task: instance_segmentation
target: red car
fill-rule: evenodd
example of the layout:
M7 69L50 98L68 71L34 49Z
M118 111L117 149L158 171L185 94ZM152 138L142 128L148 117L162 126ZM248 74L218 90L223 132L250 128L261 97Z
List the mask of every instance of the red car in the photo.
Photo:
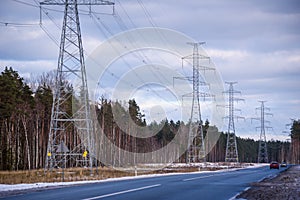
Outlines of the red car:
M270 163L270 169L279 169L279 163L274 161Z

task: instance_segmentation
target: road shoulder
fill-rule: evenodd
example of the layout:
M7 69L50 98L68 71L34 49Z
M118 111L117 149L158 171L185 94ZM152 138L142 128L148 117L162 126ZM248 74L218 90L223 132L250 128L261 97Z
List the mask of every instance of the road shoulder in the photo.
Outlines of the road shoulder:
M298 166L293 166L284 171L281 172L278 176L274 177L267 178L260 182L251 184L251 188L243 192L235 198L237 199L258 200L258 199L271 200L277 200L288 199L292 200L300 199L300 165L296 165Z

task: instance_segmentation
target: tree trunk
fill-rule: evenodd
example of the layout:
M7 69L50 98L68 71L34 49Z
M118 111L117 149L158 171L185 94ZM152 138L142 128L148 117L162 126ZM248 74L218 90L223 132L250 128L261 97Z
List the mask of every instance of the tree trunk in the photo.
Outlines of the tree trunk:
M26 142L27 157L28 165L28 169L31 170L31 160L30 151L28 137L28 132L27 130L26 119L24 115L22 117L22 121L24 129L25 138Z

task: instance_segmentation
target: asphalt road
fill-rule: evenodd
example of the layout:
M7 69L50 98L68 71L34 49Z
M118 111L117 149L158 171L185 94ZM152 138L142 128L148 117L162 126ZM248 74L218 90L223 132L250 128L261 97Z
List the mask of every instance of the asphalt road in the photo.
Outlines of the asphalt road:
M187 200L194 199L216 199L220 200L225 199L229 199L233 197L238 193L249 187L251 182L256 182L266 177L274 175L283 170L282 167L280 170L274 169L270 170L269 167L264 167L260 168L255 168L233 171L206 173L194 173L156 177L117 181L72 186L54 189L48 189L37 191L28 192L24 194L20 194L12 196L6 196L1 198L12 200L16 199L21 200L29 199L32 200L58 200L62 199L69 200L93 200L100 199L129 200L142 199L140 200L179 199Z

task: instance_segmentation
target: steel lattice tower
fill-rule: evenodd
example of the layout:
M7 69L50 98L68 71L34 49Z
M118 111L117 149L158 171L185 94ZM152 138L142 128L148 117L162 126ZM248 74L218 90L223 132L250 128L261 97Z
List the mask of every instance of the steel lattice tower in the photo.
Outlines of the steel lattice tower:
M238 152L236 138L235 129L234 118L242 118L240 117L235 115L234 110L235 112L234 106L234 102L237 101L241 101L244 99L236 98L235 99L234 94L239 94L242 92L234 90L233 85L237 83L238 82L226 82L224 83L229 84L229 89L223 93L228 93L228 116L225 118L228 118L228 125L227 140L226 147L225 162L238 162Z
M267 113L264 111L268 110L269 112L270 108L265 107L264 103L267 101L259 101L261 104L262 105L258 108L255 109L260 110L260 118L254 118L252 119L260 120L261 125L259 127L255 127L260 129L259 149L258 152L258 163L269 163L268 158L267 143L266 139L265 130L268 129L273 128L269 126L266 126L266 123L269 123L269 121L266 121L265 118L266 115L272 115L271 113Z
M94 0L45 0L39 5L55 5L64 6L64 16L61 37L57 71L53 96L53 102L47 151L45 169L51 169L55 167L62 168L77 166L89 166L92 170L94 155L93 149L94 141L94 137L90 112L89 100L83 49L81 35L78 9L78 5L113 5L113 3L108 1Z
M200 70L211 70L210 68L206 67L200 65L200 59L209 59L209 57L199 54L199 45L205 44L203 42L201 43L187 43L193 46L193 54L189 56L183 57L182 59L193 59L193 76L184 78L187 80L192 80L193 88L192 93L184 95L185 97L190 96L192 97L192 106L191 110L189 130L188 141L188 145L186 161L188 163L193 162L206 161L205 144L203 134L203 129L201 116L200 97L212 97L209 94L200 92L199 89L200 85L206 85L206 83L200 81Z

